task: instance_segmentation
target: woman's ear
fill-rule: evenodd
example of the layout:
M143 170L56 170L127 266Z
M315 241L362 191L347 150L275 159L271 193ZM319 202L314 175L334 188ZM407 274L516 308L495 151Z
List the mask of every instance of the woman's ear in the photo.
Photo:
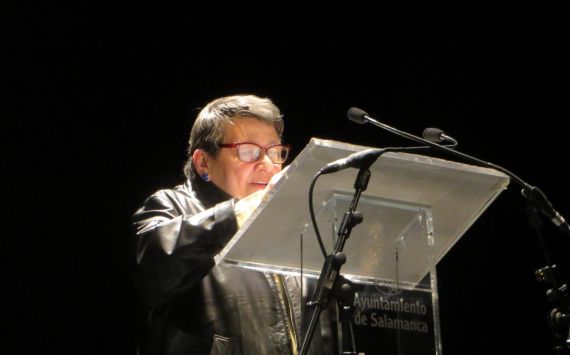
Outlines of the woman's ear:
M192 156L192 160L197 173L203 180L207 182L211 181L209 174L209 170L208 163L210 158L208 154L204 150L200 149L196 149Z
M193 154L192 156L192 160L197 173L201 176L209 173L208 164L209 155L203 150L201 149L196 149Z

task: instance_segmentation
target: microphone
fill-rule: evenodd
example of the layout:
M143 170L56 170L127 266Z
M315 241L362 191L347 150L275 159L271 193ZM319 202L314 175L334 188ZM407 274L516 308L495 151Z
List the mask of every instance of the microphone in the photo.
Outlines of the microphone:
M506 169L489 162L484 161L466 154L436 143L430 140L438 141L451 139L451 141L457 143L454 139L446 135L440 130L436 128L429 128L423 131L426 139L418 137L414 135L394 128L378 121L371 117L364 110L354 107L348 110L347 115L350 120L360 124L371 123L383 129L411 140L417 142L427 145L438 150L443 151L472 163L493 168L506 174L522 187L522 194L536 210L538 210L566 235L570 236L570 226L562 216L556 211L543 193L538 188L527 183L511 172Z
M367 123L366 116L368 116L368 113L361 109L355 107L351 107L348 111L347 115L350 120L359 124L363 124Z
M353 153L346 158L339 159L326 165L322 168L319 171L321 175L331 173L348 168L359 168L368 167L374 163L378 157L389 149L380 149L373 148Z
M432 142L437 143L443 142L445 141L453 143L448 147L455 147L459 144L458 143L455 139L447 135L440 129L431 127L432 128L427 128L423 131L422 136L425 139Z
M423 131L422 136L423 138L432 142L437 142L435 143L443 142L445 139L443 137L444 134L443 131L437 128L427 128Z
M359 124L371 123L383 129L404 137L408 139L412 140L421 144L425 144L429 146L434 148L441 147L440 145L434 143L428 139L424 139L403 131L401 131L386 124L380 122L369 116L368 113L359 108L353 107L347 111L347 116L350 120ZM457 141L453 139L451 141L457 145Z

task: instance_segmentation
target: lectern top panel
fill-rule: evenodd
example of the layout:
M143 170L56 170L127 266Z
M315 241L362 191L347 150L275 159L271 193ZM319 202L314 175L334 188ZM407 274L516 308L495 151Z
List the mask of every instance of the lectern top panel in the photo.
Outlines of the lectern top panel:
M439 261L493 201L508 186L509 178L499 171L416 154L390 152L383 155L370 167L371 179L359 205L365 221L354 228L345 246L348 262L343 268L343 273L363 280L393 280L396 276L401 281L415 283L425 276L430 267L426 263ZM328 163L369 147L313 138L291 164L285 175L270 192L268 197L252 215L216 258L216 262L224 261L241 266L278 272L298 272L302 265L306 274L318 274L324 261L310 223L308 201L309 184L318 170ZM328 252L332 250L336 229L354 191L353 186L357 169L347 169L320 177L314 191L314 201L319 220L319 226ZM407 235L407 244L402 244L402 235Z

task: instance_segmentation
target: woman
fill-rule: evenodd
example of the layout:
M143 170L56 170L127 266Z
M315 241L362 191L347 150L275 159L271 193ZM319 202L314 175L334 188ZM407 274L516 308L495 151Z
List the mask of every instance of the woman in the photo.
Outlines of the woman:
M210 102L199 114L192 128L189 144L189 158L184 169L188 181L170 190L161 190L149 197L135 214L133 220L136 230L137 260L136 277L141 309L141 329L140 350L142 354L296 354L301 335L301 310L300 279L214 264L213 258L225 245L260 202L276 180L288 155L289 147L282 144L283 120L279 110L269 99L248 95L224 97ZM330 337L328 329L324 327L313 338L311 354L331 353L331 349L325 349L323 340Z

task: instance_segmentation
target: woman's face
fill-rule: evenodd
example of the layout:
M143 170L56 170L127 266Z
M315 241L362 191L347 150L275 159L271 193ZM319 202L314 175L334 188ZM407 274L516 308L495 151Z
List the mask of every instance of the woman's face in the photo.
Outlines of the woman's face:
M220 148L215 158L209 157L207 165L210 178L214 184L232 196L240 199L266 187L271 177L281 170L282 165L272 163L268 156L264 154L257 162L249 163L241 161L238 157L236 148ZM262 147L280 143L281 141L273 125L261 121L253 117L240 117L233 119L231 123L227 123L224 128L223 144L247 142L255 143Z

